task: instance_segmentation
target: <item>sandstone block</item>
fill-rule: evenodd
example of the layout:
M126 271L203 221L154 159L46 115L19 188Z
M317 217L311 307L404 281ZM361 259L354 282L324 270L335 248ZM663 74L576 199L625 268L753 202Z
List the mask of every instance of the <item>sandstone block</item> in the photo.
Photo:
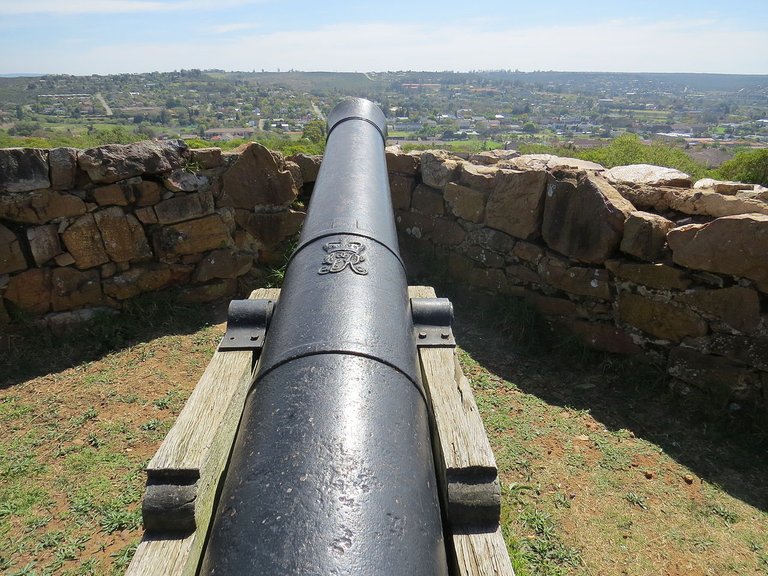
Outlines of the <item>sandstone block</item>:
M646 261L652 261L661 258L666 244L666 234L676 225L672 221L658 215L640 211L630 213L624 225L624 231L620 246L620 251Z
M429 150L422 153L420 158L421 164L421 174L423 183L428 186L433 188L440 189L444 188L448 182L455 180L458 176L458 171L462 161L458 158L454 157L447 152L439 150Z
M153 181L141 180L136 182L133 188L136 204L137 206L142 207L151 206L157 204L161 199L164 189L159 183Z
M80 215L86 213L86 204L79 198L71 194L58 192L51 190L38 190L30 192L9 194L0 194L0 218L15 222L30 224L42 224L47 223L55 219Z
M470 155L468 159L471 163L487 166L491 166L496 164L501 161L509 160L520 156L519 152L513 150L495 149L488 151L484 151Z
M99 229L92 214L85 214L73 222L62 234L62 240L67 250L74 260L77 268L86 269L104 264L109 261Z
M205 176L200 176L185 169L176 169L162 179L166 189L175 192L194 192L208 187L208 178Z
M768 203L756 197L742 196L740 192L735 196L721 194L707 189L694 190L685 188L657 187L638 185L625 185L617 184L617 189L636 207L657 212L665 212L671 210L691 215L702 215L716 217L753 213L768 214Z
M394 146L386 147L386 157L387 169L390 174L393 173L412 176L418 175L420 164L420 155L416 153L406 153Z
M735 195L737 191L748 190L754 190L754 184L748 184L739 182L718 180L710 178L705 178L699 180L694 183L693 188L697 190L700 189L709 189L717 193L725 195Z
M579 337L586 345L594 349L611 353L626 355L634 355L642 352L642 348L635 344L630 335L621 329L606 323L574 320L565 324L568 330Z
M679 290L685 290L692 283L687 271L662 263L635 263L616 260L608 260L605 264L606 268L618 278L653 288L664 290L668 289Z
M49 157L51 188L55 190L68 190L76 187L77 173L77 156L78 150L74 148L56 148L49 151Z
M152 141L146 141L125 145L115 144L102 146L82 151L78 156L78 163L81 169L85 170L94 183L110 183L145 174L159 175L183 166L189 154L186 144L181 140L169 140L164 142Z
M198 263L193 276L193 281L198 282L206 282L213 279L223 279L236 278L245 274L253 267L253 255L231 249L224 249L222 250L215 250L207 255Z
M620 319L624 322L656 338L677 342L688 336L696 337L705 335L708 331L707 323L692 311L668 303L655 300L631 293L621 293L618 300L618 308Z
M499 168L484 166L478 166L467 163L461 163L459 170L459 183L464 186L483 193L487 196L496 188L496 177L499 172Z
M15 233L0 223L0 275L24 270L28 267L18 238Z
M133 189L132 183L137 185L142 180L139 178L133 178L131 179L118 182L106 186L98 187L93 190L93 195L94 199L99 206L126 206L134 200Z
M152 253L142 227L138 220L131 214L125 214L120 207L113 207L94 212L94 218L101 234L105 250L111 260L118 263L142 260L152 257Z
M504 267L505 263L505 258L497 253L476 245L471 245L466 250L466 254L468 258L480 263L485 267L498 268Z
M390 172L389 177L390 188L393 206L393 210L406 210L410 209L413 190L416 188L416 178L412 176L408 176Z
M0 195L4 192L24 192L49 188L51 184L49 177L48 152L40 149L26 148L6 148L0 150Z
M36 314L44 314L51 308L51 268L33 268L15 275L9 279L8 287L4 295L5 299L14 304L24 311Z
M11 320L10 316L7 311L4 303L2 298L0 296L0 327L7 326Z
M446 246L457 246L463 241L467 234L463 227L456 222L452 220L442 218L438 218L434 222L433 238L435 243Z
M735 286L731 287L713 290L692 290L675 297L675 300L716 318L732 328L744 333L752 333L760 327L761 320L760 315L760 301L757 291L747 288Z
M532 306L541 314L548 316L556 316L571 317L576 315L577 311L577 307L575 303L569 299L546 296L530 290L525 290L523 295L526 301Z
M486 228L478 228L467 234L467 244L476 245L495 252L505 255L509 254L513 249L516 243L515 239L503 232L497 230Z
M667 373L697 388L705 390L711 394L718 408L725 408L729 402L738 400L751 399L758 395L762 385L759 374L735 363L727 358L703 354L693 349L681 346L671 349L668 359Z
M662 167L645 164L636 164L625 166L618 166L605 171L604 176L610 183L655 186L668 186L686 188L690 188L692 184L690 176L676 169Z
M716 333L707 337L695 338L688 338L683 341L685 345L695 348L705 354L712 354L729 358L768 373L768 337L755 335L748 336Z
M512 281L514 279L520 281L517 283L540 283L542 280L537 272L523 265L507 265L505 269L508 280Z
M498 166L518 171L547 171L548 162L556 156L549 154L526 154L499 162Z
M442 191L421 184L414 188L411 205L413 210L422 214L429 215L444 215L444 205Z
M144 266L135 266L104 281L103 286L104 294L119 300L123 300L134 297L142 293L161 290L171 286L188 283L193 267L180 265L171 265L154 263Z
M262 145L255 143L249 143L240 149L240 156L230 168L223 174L223 190L229 200L235 208L252 209L256 206L287 206L291 204L298 194L298 188L290 171L286 169L282 156L271 152Z
M503 270L492 268L475 268L469 277L468 282L470 286L496 294L500 294L505 293L507 286L507 280Z
M544 193L548 175L542 171L517 172L506 170L497 173L495 187L487 202L485 217L486 226L500 230L520 239L532 239L540 235L542 213L544 204Z
M64 268L54 268L51 275L52 287L52 306L54 311L60 311L69 310L85 306L101 304L102 298L100 272L96 270L79 271L73 268L66 267Z
M542 236L549 247L564 255L583 262L596 264L604 262L617 248L623 236L625 220L635 208L602 178L583 173L559 172L548 182L542 222Z
M189 149L189 155L190 163L199 165L201 169L212 169L217 168L223 165L222 153L220 148L214 147L209 148Z
M255 213L246 214L247 218L240 225L265 247L274 247L278 245L287 238L296 234L300 229L306 213L288 210L278 212L262 213Z
M472 189L449 181L445 188L444 196L451 213L458 217L471 222L479 223L483 221L485 216L486 195L481 192Z
M305 183L314 183L317 179L322 159L322 155L295 154L288 157L287 160L293 162L299 167L301 174L301 180Z
M151 206L148 206L135 209L134 214L139 221L143 224L153 224L158 223L158 218L153 207Z
M153 243L156 253L162 261L173 261L179 256L195 254L232 246L233 240L228 227L219 215L215 214L195 220L183 222L158 228L153 233Z
M450 277L461 281L468 282L475 270L474 262L465 256L454 252L450 252L448 258L448 272Z
M545 250L541 247L532 243L521 241L516 241L512 249L512 255L520 260L536 264L541 260L545 253Z
M539 273L542 282L569 293L603 299L611 299L610 282L610 275L606 270L595 268L571 267L550 264L540 266Z
M401 231L414 238L420 239L431 235L434 228L434 222L431 216L410 212L397 212L395 216L397 228Z
M705 271L733 275L754 280L761 291L768 293L768 215L750 214L719 218L706 224L692 224L672 229L666 237L673 252L673 261L682 266Z
M230 298L235 295L237 288L237 279L223 279L205 285L185 287L179 295L179 301L185 303L195 303L208 302L221 299Z
M59 266L70 266L76 263L72 255L68 252L63 252L54 258L55 263Z
M198 218L214 213L214 204L213 197L209 189L191 194L177 195L172 198L160 202L154 207L154 211L160 224L169 224Z
M60 254L62 249L57 225L46 225L27 229L27 237L33 257L37 266L42 266L50 260Z

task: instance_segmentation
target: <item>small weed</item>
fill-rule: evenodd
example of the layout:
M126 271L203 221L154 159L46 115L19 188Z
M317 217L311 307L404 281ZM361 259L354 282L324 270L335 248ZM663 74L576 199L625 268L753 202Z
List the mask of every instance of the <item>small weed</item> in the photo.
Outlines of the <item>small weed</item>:
M158 429L162 424L161 420L155 418L148 421L138 426L140 430L147 431L153 431Z
M95 408L91 406L80 416L74 418L70 421L75 427L82 426L86 422L93 420L97 418L98 414Z
M136 510L130 511L123 508L122 506L118 507L108 506L101 513L100 524L101 528L108 534L118 531L136 529L141 525L141 510Z
M121 575L124 573L131 561L138 545L138 541L123 548L117 552L112 554L111 557L114 558L112 574L116 575Z
M644 510L648 509L646 502L646 498L634 492L627 492L624 497L630 504L637 506Z
M721 504L717 504L709 507L709 511L710 515L718 516L724 520L727 525L731 525L737 523L739 519L738 515Z
M571 507L571 501L566 494L560 493L556 493L554 497L554 503L556 508L566 508L566 509Z

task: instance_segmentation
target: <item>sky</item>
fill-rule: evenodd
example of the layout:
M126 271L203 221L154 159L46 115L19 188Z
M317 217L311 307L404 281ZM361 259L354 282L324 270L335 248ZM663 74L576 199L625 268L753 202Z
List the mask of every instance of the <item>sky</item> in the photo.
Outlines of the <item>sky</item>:
M406 70L486 70L490 69L627 72L670 72L768 74L768 2L764 0L524 0L463 0L391 0L384 2L306 0L0 0L0 74L29 73L99 74L132 73L186 69L342 71L363 72Z

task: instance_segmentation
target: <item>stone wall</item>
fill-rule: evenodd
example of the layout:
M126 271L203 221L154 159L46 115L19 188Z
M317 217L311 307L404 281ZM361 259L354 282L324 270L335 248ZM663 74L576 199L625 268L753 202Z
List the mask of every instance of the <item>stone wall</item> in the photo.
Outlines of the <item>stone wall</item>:
M546 155L520 155L511 151L494 151L461 158L437 150L407 155L390 148L389 157L394 205L404 244L416 244L431 264L445 269L454 281L492 292L523 298L565 333L575 334L594 348L624 354L649 354L664 363L678 392L700 396L713 412L764 415L768 406L768 189L746 184L703 180L693 184L689 176L674 170L642 165L606 169L594 163Z
M768 404L768 190L751 185L707 180L693 184L687 174L644 165L605 169L597 164L566 158L499 151L461 157L438 151L406 154L394 148L387 151L393 204L404 247L414 245L453 280L481 290L525 299L564 332L573 333L595 348L625 354L652 354L662 361L680 393L703 396L715 412L765 413ZM200 301L237 296L239 283L249 290L262 280L265 268L281 262L284 241L299 230L303 217L302 207L317 176L320 158L301 155L285 158L254 143L228 154L216 149L190 150L180 141L107 146L86 150L0 149L0 326L19 313L40 318L51 325L91 316L96 310L115 309L138 294L177 287L183 300Z
M304 214L292 209L302 185L300 166L254 143L227 155L217 148L190 151L181 140L105 146L87 150L67 149L0 149L0 325L7 324L15 314L37 317L52 325L90 317L99 310L119 309L123 302L145 292L181 287L180 299L197 303L237 294L238 279L282 260L281 242L298 231Z

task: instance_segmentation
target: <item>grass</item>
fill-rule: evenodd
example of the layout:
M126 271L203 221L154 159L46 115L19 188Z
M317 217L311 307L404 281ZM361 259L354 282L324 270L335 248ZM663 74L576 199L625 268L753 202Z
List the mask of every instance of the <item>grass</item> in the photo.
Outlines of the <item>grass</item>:
M517 576L623 574L759 574L768 572L768 495L765 457L746 440L687 415L666 393L657 367L593 352L571 341L563 342L523 303L509 300L467 301L454 296L460 362L472 385L499 467L502 504L502 530ZM0 574L123 574L141 535L140 502L144 487L144 467L183 405L213 351L223 327L206 323L206 314L162 297L140 301L122 317L108 317L73 334L41 339L33 329L18 331L1 363L4 376L0 400Z

